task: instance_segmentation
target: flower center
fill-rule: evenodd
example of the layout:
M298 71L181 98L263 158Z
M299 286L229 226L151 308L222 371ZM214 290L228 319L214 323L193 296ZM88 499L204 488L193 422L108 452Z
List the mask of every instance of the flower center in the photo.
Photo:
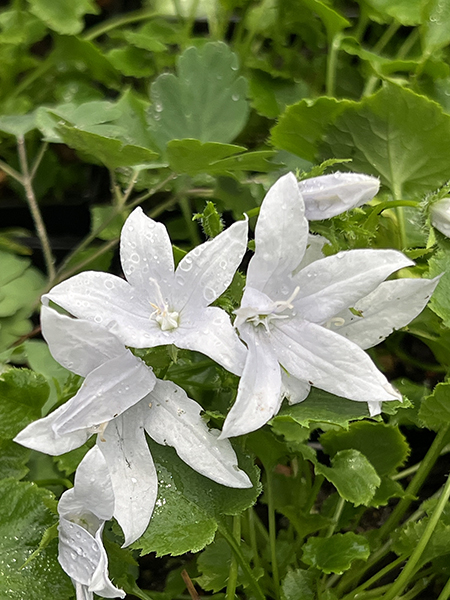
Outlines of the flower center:
M287 319L292 315L288 314L280 314L287 310L292 310L294 307L292 302L298 294L300 288L297 286L289 298L285 300L274 301L268 310L261 312L258 310L251 307L243 307L234 311L237 316L234 326L237 327L244 322L252 323L256 327L259 325L263 325L268 333L270 332L269 326L271 321L285 319Z
M150 280L155 284L156 296L156 302L150 302L150 304L154 310L150 315L150 319L154 319L158 324L163 332L178 328L179 324L179 313L176 311L170 311L168 306L163 297L158 283L153 279Z

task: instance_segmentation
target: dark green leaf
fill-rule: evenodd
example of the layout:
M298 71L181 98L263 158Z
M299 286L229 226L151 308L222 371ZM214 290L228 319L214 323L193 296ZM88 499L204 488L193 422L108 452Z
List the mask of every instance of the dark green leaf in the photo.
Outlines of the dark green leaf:
M9 440L0 439L0 479L8 478L9 477L19 479L23 478L28 473L28 468L25 466L28 460L30 454L30 450L21 446Z
M434 430L438 430L444 426L448 426L450 422L450 383L439 383L434 389L433 393L422 401L419 413L419 417L426 427Z
M44 22L48 27L61 34L74 35L82 31L84 25L83 18L85 14L97 14L101 11L93 0L74 0L62 3L58 0L28 0L31 12Z
M298 570L288 572L282 583L281 593L282 593L281 600L315 600L316 596L315 590L316 586L315 578L313 573L302 569L296 569Z
M302 559L307 564L321 570L326 573L341 573L350 568L351 564L354 560L363 560L367 559L370 553L369 544L365 538L351 532L343 534L336 534L328 538L312 538L305 544Z

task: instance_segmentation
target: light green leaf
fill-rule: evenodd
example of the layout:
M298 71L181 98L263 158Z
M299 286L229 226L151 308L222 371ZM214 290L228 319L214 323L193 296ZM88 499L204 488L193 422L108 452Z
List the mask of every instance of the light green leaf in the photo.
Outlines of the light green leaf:
M44 377L33 372L27 369L11 369L4 372L0 375L0 438L11 439L29 423L41 417L41 409L47 399L49 392L49 387Z
M153 52L164 52L166 49L166 45L155 38L154 30L148 27L148 23L138 31L129 30L124 32L124 37L128 43L139 48Z
M130 212L129 210L125 210L117 214L116 207L101 205L91 207L91 215L92 217L91 230L95 231L102 226L102 224L113 216L112 220L104 227L97 237L103 240L110 240L118 238L120 235L121 230Z
M435 51L446 46L450 43L450 7L449 3L443 0L434 0L426 2L424 13L425 17L421 29L421 37L424 50L426 54L430 54Z
M438 275L442 275L438 285L433 294L428 305L434 313L441 317L445 326L450 328L450 249L444 248L437 252L429 261L429 271L428 276L432 278Z
M0 250L0 288L12 281L24 273L30 264L30 259L19 257L7 252Z
M370 462L380 476L390 474L405 462L409 454L409 447L399 429L382 423L365 421L351 423L348 431L336 430L331 430L323 434L320 438L320 442L327 453L333 456L339 451L353 448L363 454Z
M443 426L447 426L450 422L450 383L446 382L447 383L440 383L434 388L433 393L423 400L419 412L419 418L429 429L438 430Z
M327 538L312 538L305 544L302 559L306 564L319 569L326 573L341 573L350 568L351 564L354 560L366 560L370 554L370 550L368 542L363 536L354 534L353 532L349 532L342 534L336 534Z
M83 20L84 14L97 14L101 11L93 0L72 0L69 2L62 2L59 0L28 0L31 12L40 19L51 29L61 34L70 35L75 35L81 32L84 26Z
M412 26L420 24L423 20L422 11L428 0L366 0L368 4L389 19L389 18L393 18L403 25Z
M159 484L159 492L154 513L146 532L132 547L142 549L142 554L156 552L158 556L166 554L178 555L189 551L197 552L213 541L218 523L224 515L236 515L253 505L260 491L257 472L249 457L240 455L239 466L245 469L254 483L254 487L250 489L235 489L220 485L197 473L178 458L174 449L162 446L150 441L152 455L157 469Z
M42 274L34 268L28 268L23 274L6 284L0 287L0 325L2 317L11 317L20 309L33 306L43 289L45 284L45 280Z
M33 129L37 128L36 119L36 113L34 112L23 115L9 115L0 117L0 131L16 136L16 137L23 136Z
M296 569L298 570L288 572L282 583L281 590L281 600L316 600L316 595L315 591L316 587L316 580L314 575L312 572L301 569Z
M151 86L151 97L153 102L149 114L151 132L159 147L164 150L169 140L191 138L205 142L214 142L229 143L237 136L247 121L249 109L246 99L247 84L245 78L237 76L238 66L237 58L223 42L208 43L200 50L191 46L179 57L177 65L177 74L161 74Z
M126 76L139 78L151 76L155 70L154 66L152 62L150 53L146 50L131 46L127 46L122 48L116 48L107 53L107 58L115 68Z
M337 33L350 26L350 22L334 9L330 6L320 0L302 0L302 4L307 6L311 10L318 15L324 24L328 35L328 39L331 40Z
M393 544L392 548L399 556L411 554L416 548L420 541L429 522L429 517L425 517L418 522L409 523L393 534ZM418 569L425 564L438 557L444 555L450 554L450 526L442 521L444 520L439 520L435 528L431 537L424 550L417 566Z
M42 600L43 598L63 600L68 600L73 597L74 590L70 580L61 569L57 560L57 543L55 539L33 559L22 568L26 561L38 546L45 531L55 522L56 518L46 506L54 502L53 495L47 490L39 488L34 484L26 482L18 482L13 479L5 479L0 482L0 597L5 600Z
M378 486L380 485L381 481L375 469L363 454L356 450L351 449L339 451L331 461L332 467L327 467L321 464L316 465L315 470L317 474L321 474L336 487L341 497L351 502L356 506L363 504L367 506L372 499Z
M46 35L46 27L41 21L34 16L22 10L18 10L14 9L4 11L0 13L0 18L1 40L3 44L31 44L36 42Z

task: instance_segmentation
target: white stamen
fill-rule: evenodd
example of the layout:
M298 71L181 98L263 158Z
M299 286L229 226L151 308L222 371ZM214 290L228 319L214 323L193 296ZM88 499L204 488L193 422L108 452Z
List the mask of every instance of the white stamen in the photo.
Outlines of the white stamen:
M234 311L237 316L234 326L238 328L240 324L246 321L252 323L256 326L263 325L268 333L270 333L269 325L272 320L288 319L291 315L283 315L277 314L288 309L291 310L294 308L292 302L298 294L300 289L298 285L289 298L285 300L274 301L267 312L262 313L257 310L250 307L241 308Z
M157 299L157 303L150 302L150 304L155 310L151 313L150 318L155 320L160 326L162 331L166 331L178 328L179 324L179 313L175 311L170 311L169 308L162 295L159 285L155 279L151 278L150 281L155 284Z

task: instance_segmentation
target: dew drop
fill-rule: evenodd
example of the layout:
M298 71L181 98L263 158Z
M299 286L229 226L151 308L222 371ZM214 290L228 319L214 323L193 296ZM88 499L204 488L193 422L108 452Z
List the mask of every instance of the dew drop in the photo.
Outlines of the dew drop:
M203 295L206 301L211 302L215 299L216 295L216 294L215 290L209 287L205 287L204 292L203 290Z

